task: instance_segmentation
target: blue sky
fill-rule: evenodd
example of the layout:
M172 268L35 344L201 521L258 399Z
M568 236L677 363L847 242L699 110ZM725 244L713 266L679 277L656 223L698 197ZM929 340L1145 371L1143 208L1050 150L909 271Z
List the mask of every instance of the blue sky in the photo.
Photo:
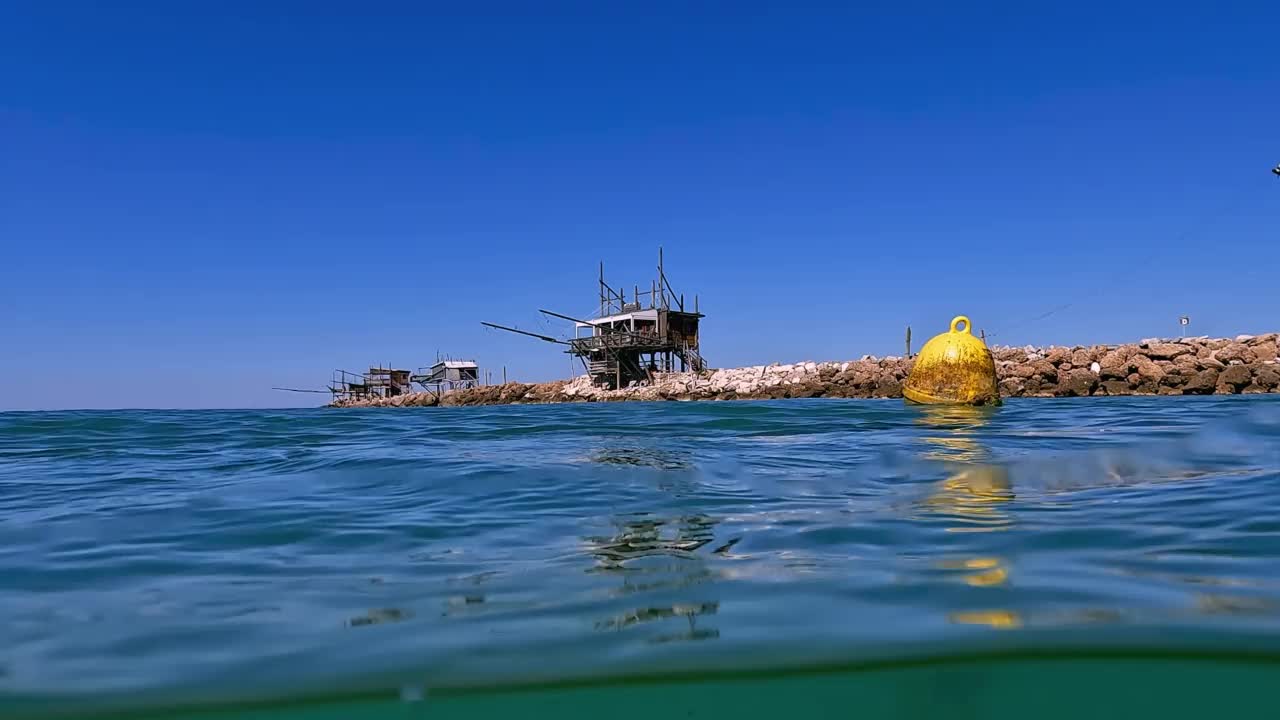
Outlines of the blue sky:
M0 408L281 406L317 403L322 397L272 392L271 386L321 387L334 367L428 364L438 352L475 356L485 366L529 381L565 376L571 365L553 346L481 327L483 319L559 334L535 309L589 312L598 261L617 285L648 284L660 243L676 288L703 297L705 356L717 366L897 353L908 323L921 341L964 312L997 343L1116 342L1177 332L1177 315L1190 314L1194 333L1225 335L1280 330L1280 182L1267 171L1280 160L1280 4L880 3L857 6L731 3L491 3L484 14L438 3L300 3L68 3L6 2L0 14Z

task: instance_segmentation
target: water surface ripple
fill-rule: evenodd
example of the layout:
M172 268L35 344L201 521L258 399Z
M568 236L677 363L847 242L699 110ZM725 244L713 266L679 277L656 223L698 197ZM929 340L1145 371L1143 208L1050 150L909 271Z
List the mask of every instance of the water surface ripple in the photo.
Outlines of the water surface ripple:
M1268 397L1017 400L995 410L908 407L898 400L629 404L381 410L0 413L0 708L65 697L281 693L367 687L413 678L427 687L942 653L976 648L1191 644L1275 648L1280 637L1280 403Z

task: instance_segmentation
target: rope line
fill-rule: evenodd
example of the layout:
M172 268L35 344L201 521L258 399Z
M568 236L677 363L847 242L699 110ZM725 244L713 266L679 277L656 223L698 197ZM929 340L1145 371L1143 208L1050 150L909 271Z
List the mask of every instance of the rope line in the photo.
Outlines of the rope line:
M1246 198L1245 194L1233 192L1217 209L1173 238L1173 244L1178 244L1190 239L1192 235L1215 223L1229 211L1235 211ZM1000 335L1048 318L1075 305L1075 300L1057 306L1036 316L1019 321L1003 328L998 332L988 333L988 339L992 339ZM1096 281L1084 291L1092 295L1104 285L1109 285L1117 278L1133 271L1128 267L1118 269L1112 274L1104 277L1104 282ZM1271 171L1280 177L1280 164Z

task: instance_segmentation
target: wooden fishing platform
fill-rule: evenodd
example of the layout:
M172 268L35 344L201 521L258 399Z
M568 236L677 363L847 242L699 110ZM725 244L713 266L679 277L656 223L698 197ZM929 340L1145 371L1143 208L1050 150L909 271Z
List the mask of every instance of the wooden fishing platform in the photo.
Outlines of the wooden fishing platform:
M629 299L625 288L614 288L605 281L602 262L598 279L599 311L594 318L579 318L548 310L539 310L543 314L573 323L573 338L561 339L491 323L482 323L489 327L526 335L567 346L566 352L579 358L594 384L613 389L651 382L658 372L699 371L707 367L700 348L700 323L703 317L696 294L691 305L686 305L684 294L675 292L665 272L663 253L660 247L656 276L646 290L635 284Z

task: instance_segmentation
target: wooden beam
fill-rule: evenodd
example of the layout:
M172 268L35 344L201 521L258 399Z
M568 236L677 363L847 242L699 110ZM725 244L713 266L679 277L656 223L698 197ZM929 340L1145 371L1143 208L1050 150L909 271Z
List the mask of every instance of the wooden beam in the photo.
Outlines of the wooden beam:
M514 328L486 322L481 321L481 325L505 331L529 336L552 343L567 345L572 343L548 336L521 330Z

